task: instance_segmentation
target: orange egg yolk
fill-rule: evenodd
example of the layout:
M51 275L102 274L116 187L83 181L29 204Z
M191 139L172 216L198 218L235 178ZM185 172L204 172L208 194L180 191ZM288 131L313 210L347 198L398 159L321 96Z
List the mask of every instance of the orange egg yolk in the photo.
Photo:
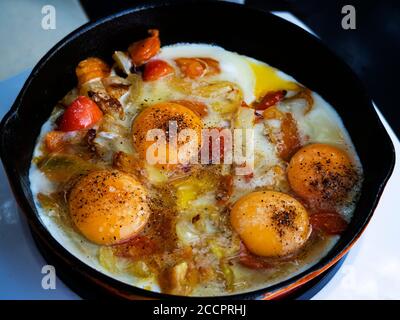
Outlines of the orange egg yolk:
M336 201L346 196L355 184L357 177L356 172L349 157L346 152L336 147L325 144L312 144L302 148L291 158L287 172L290 185L294 192L305 199L315 201Z
M199 150L201 145L201 130L203 125L200 117L190 109L177 103L165 102L148 107L137 116L134 121L132 126L133 144L134 147L141 157L149 162L149 157L153 155L158 156L157 150L165 150L165 163L159 162L155 164L163 169L171 169L175 167L177 163L188 162L190 157L198 156L196 151L182 159L178 157L179 149L187 141L180 141L178 137L182 130L189 129L196 135L197 141L194 151ZM165 134L164 147L161 143L161 148L153 148L157 142L152 139L147 139L147 133L153 129L160 129ZM175 122L177 136L176 145L169 141L171 133L169 131L170 125ZM151 150L155 150L154 154ZM151 146L152 148L147 152ZM174 155L173 158L170 154Z
M310 234L310 227L308 213L301 203L292 197L286 194L274 191L259 191L248 194L239 199L234 205L231 211L230 217L233 228L237 232L249 251L256 255L267 257L273 257L284 256L297 251L305 244Z
M98 171L94 171L83 177L77 182L71 191L68 200L69 211L73 222L78 230L89 240L97 244L104 245L110 245L120 243L129 239L136 235L143 229L149 218L150 212L146 199L147 193L143 186L131 175L114 170L102 170Z

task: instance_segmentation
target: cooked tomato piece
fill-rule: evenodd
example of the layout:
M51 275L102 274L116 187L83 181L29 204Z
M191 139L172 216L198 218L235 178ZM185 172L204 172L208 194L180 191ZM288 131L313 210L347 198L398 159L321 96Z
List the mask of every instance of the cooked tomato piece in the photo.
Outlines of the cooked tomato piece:
M195 58L179 58L174 60L177 64L182 73L187 77L194 79L203 76L206 70L207 66L205 62L199 59Z
M207 75L212 75L220 73L219 62L211 58L179 58L174 60L183 74L187 77L193 79Z
M149 29L148 32L150 36L142 40L135 42L129 46L128 51L133 64L137 67L142 65L145 63L158 53L160 49L160 45L159 32L157 29Z
M110 69L108 65L102 60L95 57L91 57L81 61L78 65L75 70L78 80L78 84L81 85L93 79L98 78L103 78L107 77L110 73Z
M167 75L174 73L174 68L165 61L161 60L154 60L147 62L144 69L143 78L144 81L154 81L159 79Z
M264 96L260 102L255 105L255 109L258 110L264 110L276 104L284 98L287 92L284 90L278 90L280 91L275 91L269 92Z
M92 100L85 96L80 96L71 103L71 104L65 111L60 120L59 125L59 129L64 132L68 131L72 131L84 129L89 128L101 120L103 115L100 109Z
M203 58L199 58L207 64L207 70L206 74L208 75L212 75L219 74L220 72L219 62L216 60L211 58L207 58L201 57Z
M278 151L279 155L283 160L288 161L294 153L298 151L301 147L301 142L296 121L291 113L286 113L284 117L281 122L282 141L278 145Z
M65 141L65 137L66 133L61 131L51 131L46 134L44 141L47 151L52 152L58 151L62 149L64 145Z
M335 235L340 234L346 229L348 224L340 214L336 212L318 212L320 213L315 213L310 216L310 222L313 228L322 231L327 234L331 235Z

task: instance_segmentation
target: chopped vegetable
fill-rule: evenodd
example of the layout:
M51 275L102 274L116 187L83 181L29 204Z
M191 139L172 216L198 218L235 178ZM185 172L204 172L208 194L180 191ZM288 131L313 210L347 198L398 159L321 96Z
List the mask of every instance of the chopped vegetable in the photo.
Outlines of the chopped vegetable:
M107 271L114 273L118 272L117 263L117 259L114 255L113 250L111 247L103 246L101 246L99 250L98 256L99 262L103 268L104 267Z
M91 99L95 102L104 114L108 114L114 117L118 117L119 119L123 120L125 116L124 110L119 100L111 96L105 92L97 92L89 91L88 94Z
M96 166L76 156L69 154L64 154L54 153L56 154L51 154L39 160L37 164L39 169L52 181L59 182L65 182L77 175L86 173L92 169L96 168Z
M166 76L174 73L174 68L166 62L162 60L153 60L146 63L144 70L143 77L144 82L145 81L154 81Z
M203 83L192 90L192 94L197 95L201 97L214 100L211 105L215 111L219 113L224 114L236 111L241 104L243 100L243 95L241 89L235 84L231 82L227 81L214 81L209 83Z
M131 60L125 52L119 51L115 51L112 57L116 63L120 70L121 69L125 74L129 75L131 71L132 64Z
M279 132L275 132L274 130L269 130L269 137L273 143L277 144L277 150L279 155L282 160L288 161L295 152L301 148L301 142L298 130L296 121L291 113L286 113L279 110L275 105L266 109L263 114L264 119L269 120L279 120L280 122Z
M47 151L52 152L60 151L64 146L66 139L66 133L61 131L50 131L46 135L45 134L44 141Z
M299 135L296 121L293 117L291 113L286 113L284 118L281 123L282 138L282 142L278 145L278 149L279 155L282 159L286 161L290 159L293 154L301 148L301 143Z
M122 244L114 246L114 251L117 256L131 259L135 260L144 258L154 254L159 250L158 246L156 242L149 237L145 236L137 236Z
M137 74L130 74L127 78L128 82L129 80L131 84L129 91L129 101L132 103L136 103L139 99L141 96L143 89L143 81L141 76Z
M275 105L282 100L283 100L286 95L286 90L278 90L280 91L275 91L269 92L264 96L260 102L255 105L255 109L258 110L264 110L270 107Z
M228 291L232 291L234 288L234 274L229 264L229 261L226 261L225 257L226 253L224 249L218 245L217 245L215 241L209 241L209 243L211 251L219 261L219 266L224 276L225 284L225 286Z
M38 193L37 196L37 198L42 208L48 211L57 211L60 207L56 199L50 195L46 195L42 193Z
M94 57L90 57L80 62L76 68L76 74L78 81L79 86L93 79L99 78L103 78L107 77L110 73L110 69L106 63L102 60Z
M132 155L130 155L122 151L121 151L114 153L113 162L113 166L117 169L127 173L136 174L134 175L140 176L141 171L142 169L142 165L140 159Z
M221 270L224 275L225 285L226 290L231 291L235 290L234 289L235 280L234 273L228 262L224 261L221 261L220 266Z
M152 57L156 55L160 49L160 45L159 32L157 29L149 29L148 32L150 36L142 40L135 42L129 46L128 51L133 64L137 67L142 65L152 58Z
M207 75L214 75L220 73L219 62L211 58L179 58L174 60L178 66L180 70L184 75L184 76L189 78L194 79Z
M102 83L104 86L106 91L109 95L115 99L119 99L120 98L128 91L131 84L127 79L122 78L118 76L109 76L111 77L104 78L102 79Z
M308 88L302 87L301 86L301 90L293 96L285 99L286 103L287 102L293 101L299 99L304 99L306 102L306 106L304 109L303 114L306 114L312 110L314 104L314 100L312 96L312 92Z
M160 169L154 166L150 165L146 163L145 166L146 173L150 183L156 185L164 183L168 180L168 177L166 173Z
M152 273L149 267L144 261L138 260L139 261L135 261L131 262L128 268L128 272L129 271L134 275L141 278L146 278L151 276L153 274Z
M323 231L325 233L329 235L335 235L340 234L346 229L348 225L347 221L342 218L340 214L336 212L321 212L310 215L310 222L313 228L317 230Z
M183 211L189 208L192 201L198 197L202 193L206 191L211 190L215 187L216 181L212 177L208 176L204 176L200 178L195 177L191 177L187 179L175 181L174 185L176 188L176 201L177 207L179 211Z
M171 268L169 268L162 273L159 281L163 291L170 294L181 295L188 295L193 289L198 280L197 274L196 270L192 270L188 263L189 262L184 261L177 264Z
M101 120L103 115L97 104L87 97L83 96L79 96L65 111L61 118L59 125L59 129L62 131L72 131L84 129L89 128L93 126Z
M179 59L175 59L175 61L178 66L180 70L184 75L185 76L190 78L193 79L201 77L205 74L207 69L207 65L203 60L196 58L177 58Z

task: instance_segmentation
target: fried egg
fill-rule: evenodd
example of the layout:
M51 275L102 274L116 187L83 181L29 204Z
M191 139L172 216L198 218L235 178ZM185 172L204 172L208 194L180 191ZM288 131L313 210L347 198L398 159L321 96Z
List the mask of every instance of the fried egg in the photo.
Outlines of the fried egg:
M310 208L304 204L313 199L328 198L337 204L338 198L353 197L347 192L356 186L349 174L359 163L355 149L336 111L317 93L309 91L309 96L295 95L305 88L290 76L263 62L213 45L180 43L163 47L151 60L164 60L174 71L151 81L144 80L140 71L132 72L129 59L124 52L119 51L117 57L126 60L122 69L118 63L111 68L112 79L95 79L85 84L85 88L76 88L67 97L70 101L76 93L86 94L89 89L104 89L104 83L120 84L117 98L126 116L118 119L108 114L96 129L96 136L90 149L79 149L91 162L89 168L71 181L54 181L41 170L37 160L46 156L43 146L44 136L51 130L56 130L56 120L62 111L57 109L43 126L34 153L29 175L32 193L42 222L61 245L90 266L123 282L154 291L163 290L158 277L172 277L175 293L184 288L184 294L204 296L243 292L280 282L314 264L334 245L339 237L329 236L312 246L305 245L316 240L311 236ZM141 162L147 159L147 152L155 141L147 138L149 129L159 129L167 135L169 131L169 121L176 121L178 132L186 128L194 130L200 138L201 130L209 128L226 128L230 131L252 129L254 148L254 162L247 174L238 174L243 165L234 159L233 163L213 167L209 164L201 164L194 168L184 167L177 175L175 165L157 165ZM237 263L241 242L255 257L280 261L285 265L284 269L253 270ZM177 61L188 58L203 58L218 64L212 72L202 74L198 77L184 77ZM147 246L145 251L155 248L169 248L162 252L157 251L152 253L150 262L129 256L132 237ZM255 107L268 92L285 91L285 98L266 110L255 112ZM43 194L52 200L61 194L65 201L57 204L66 207L64 212L55 207L48 210L39 199ZM298 143L282 157L281 147L285 142L285 136L295 135ZM351 218L352 207L345 203L336 209ZM125 154L125 166L116 166L115 155L120 152ZM122 246L127 249L122 258L113 254L113 248ZM305 247L306 254L287 264L284 259L297 256ZM176 147L167 140L166 159L168 163L169 149ZM199 281L192 291L185 291L193 282ZM157 266L165 267L161 273L153 272ZM201 148L204 142L197 140L197 146ZM126 77L118 79L121 72L126 73ZM326 176L333 177L326 186ZM196 277L190 273L201 269ZM313 104L311 109L307 105L311 99ZM163 241L155 243L154 237ZM239 147L246 149L246 142ZM172 241L176 247L168 247Z
M310 200L316 200L320 199L330 201L338 200L347 196L349 192L353 187L356 181L356 172L352 163L346 152L336 147L326 144L310 144L299 150L291 159L287 170L288 179L292 189L299 195L304 198Z
M134 119L132 127L133 144L140 157L148 160L152 156L150 147L155 145L158 141L153 141L156 136L149 140L148 133L152 130L161 130L165 137L165 141L159 146L154 147L154 157L162 156L156 151L165 150L163 156L166 160L157 162L161 167L164 164L173 162L178 163L178 149L174 150L169 150L173 148L179 148L183 143L176 138L176 147L169 139L172 134L169 130L172 122L176 124L176 134L178 135L186 129L193 130L197 137L196 150L200 148L201 144L201 136L202 122L199 116L189 109L181 104L168 102L169 103L159 103L147 108L143 111ZM190 161L190 157L197 156L197 152L193 155L188 152L185 159L181 159L180 163ZM169 156L170 152L176 156L176 159L173 159Z
M75 184L70 193L68 199L68 205L71 218L77 229L89 240L100 245L112 245L128 240L138 234L144 227L150 216L150 210L147 203L147 193L143 186L133 176L114 170L103 170L99 171L93 171L83 177Z
M239 199L234 205L231 211L231 222L233 227L238 233L248 249L253 253L260 256L271 257L284 256L295 252L301 248L307 240L311 231L309 223L308 213L302 204L292 197L283 193L272 191L262 191L251 193Z

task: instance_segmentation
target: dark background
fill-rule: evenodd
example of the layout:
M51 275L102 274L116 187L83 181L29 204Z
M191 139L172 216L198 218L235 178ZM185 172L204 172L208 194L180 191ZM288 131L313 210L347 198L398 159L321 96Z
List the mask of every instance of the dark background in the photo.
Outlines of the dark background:
M314 31L326 45L350 65L362 80L370 95L384 115L398 136L400 136L400 107L398 103L397 94L400 90L400 0L390 0L383 1L373 0L323 0L246 0L246 4L269 10L281 10L288 11L294 14ZM129 0L81 0L82 5L90 19L96 19L147 1ZM343 5L354 5L356 12L356 30L344 30L340 24L344 15L341 12ZM362 114L359 119L362 121Z

